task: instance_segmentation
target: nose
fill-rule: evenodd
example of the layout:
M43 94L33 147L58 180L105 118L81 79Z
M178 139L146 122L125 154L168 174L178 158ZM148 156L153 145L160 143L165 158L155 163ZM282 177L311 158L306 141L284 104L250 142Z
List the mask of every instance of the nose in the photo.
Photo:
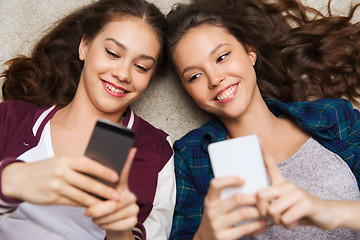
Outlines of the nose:
M208 72L208 84L209 88L212 88L217 86L225 79L225 75L221 70L216 67L212 67Z
M130 70L131 64L130 64L125 61L120 61L115 65L114 66L112 70L112 75L118 79L120 81L124 81L129 82L131 81L130 74Z

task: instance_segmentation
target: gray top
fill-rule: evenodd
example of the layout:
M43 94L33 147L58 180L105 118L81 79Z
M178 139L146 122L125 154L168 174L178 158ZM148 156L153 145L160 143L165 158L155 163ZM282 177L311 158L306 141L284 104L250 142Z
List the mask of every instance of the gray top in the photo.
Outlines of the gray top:
M356 180L348 166L338 155L326 149L315 140L310 138L296 153L284 162L279 163L279 168L286 179L291 182L310 193L323 199L334 200L360 200L360 195ZM360 233L344 229L336 229L332 231L325 231L312 226L298 226L292 229L288 230L281 226L273 226L255 237L249 236L241 239L282 239L291 240L295 239L302 240L317 239L315 240L349 239L360 239Z

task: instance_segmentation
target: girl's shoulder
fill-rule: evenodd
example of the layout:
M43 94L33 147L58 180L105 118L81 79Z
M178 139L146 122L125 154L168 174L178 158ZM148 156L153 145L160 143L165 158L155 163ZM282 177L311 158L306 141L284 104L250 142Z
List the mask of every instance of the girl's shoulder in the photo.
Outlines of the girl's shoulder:
M223 140L226 138L226 130L224 126L221 121L217 118L214 118L201 126L201 127L194 129L190 131L181 138L175 141L174 146L174 148L178 148L182 149L185 148L191 148L199 146L205 147L212 142Z
M7 100L0 103L0 117L3 119L8 118L11 122L16 122L17 120L22 122L26 120L35 119L36 119L45 111L51 107L52 106L40 107L28 102L17 100Z
M165 131L161 129L156 127L145 120L134 113L132 113L133 115L132 119L130 121L134 122L129 126L127 127L129 127L134 130L136 135L138 139L143 139L141 140L147 142L150 141L161 141L166 140L169 136ZM131 110L130 110L128 111L133 111Z

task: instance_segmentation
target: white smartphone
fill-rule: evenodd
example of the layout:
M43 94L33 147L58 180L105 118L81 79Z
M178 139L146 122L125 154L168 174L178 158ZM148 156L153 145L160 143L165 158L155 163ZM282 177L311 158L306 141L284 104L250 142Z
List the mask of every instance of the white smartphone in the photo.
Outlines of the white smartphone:
M257 135L250 135L209 144L208 150L213 171L215 177L230 176L228 175L238 176L246 180L244 185L240 187L233 187L224 189L221 194L222 199L225 199L237 193L255 193L260 190L267 187L269 184L265 166L262 156L262 153ZM272 219L268 216L257 219L265 219L268 221L267 226L272 225ZM256 219L248 219L250 220L245 220L235 225L236 226L251 222Z
M213 171L215 177L230 176L228 175L238 176L246 180L244 186L224 189L222 193L222 198L225 199L239 192L242 193L255 193L261 189L265 188L269 185L268 180L259 142L257 135L250 135L248 136L240 137L209 144L208 150Z

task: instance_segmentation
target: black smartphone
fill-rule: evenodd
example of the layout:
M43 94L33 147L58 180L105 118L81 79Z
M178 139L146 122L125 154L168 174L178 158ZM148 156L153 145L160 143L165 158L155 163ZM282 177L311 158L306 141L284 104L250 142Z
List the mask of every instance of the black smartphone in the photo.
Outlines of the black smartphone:
M85 156L95 160L108 167L114 170L119 174L120 174L128 155L129 151L133 145L135 137L135 133L134 131L123 126L104 119L101 119L97 121L85 153ZM117 183L111 183L99 178L95 178L98 180L114 188L116 187Z

